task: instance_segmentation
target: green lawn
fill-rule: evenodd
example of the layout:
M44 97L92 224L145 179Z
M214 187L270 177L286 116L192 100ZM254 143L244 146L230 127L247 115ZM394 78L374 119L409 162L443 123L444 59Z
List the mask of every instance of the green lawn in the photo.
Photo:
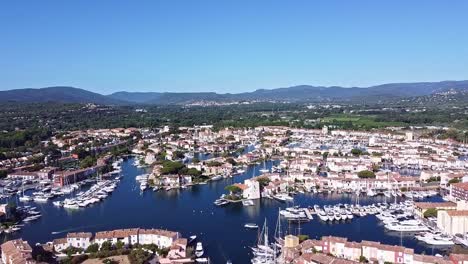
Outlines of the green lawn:
M323 118L320 122L341 127L345 126L345 128L349 128L351 126L361 128L381 128L395 126L406 126L407 124L400 122L382 122L376 121L374 116L368 116L346 115L336 115Z

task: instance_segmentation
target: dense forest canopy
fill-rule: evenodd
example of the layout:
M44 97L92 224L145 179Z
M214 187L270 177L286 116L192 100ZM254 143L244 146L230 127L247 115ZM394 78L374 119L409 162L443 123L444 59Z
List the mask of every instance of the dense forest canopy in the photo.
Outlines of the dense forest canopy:
M309 128L320 128L325 125L339 129L367 130L392 126L406 127L411 126L446 126L454 128L450 130L434 130L425 135L443 138L453 138L460 141L465 140L466 135L465 131L468 127L468 116L466 112L466 106L446 107L413 107L405 105L394 105L383 107L376 105L354 105L350 104L332 105L312 105L296 103L258 103L212 106L184 106L178 105L156 106L102 106L90 104L75 104L51 103L8 103L0 105L0 150L36 145L41 141L61 131L76 130L92 128L140 127L160 127L166 125L173 127L213 124L216 130L223 127L252 127L264 125L276 125Z

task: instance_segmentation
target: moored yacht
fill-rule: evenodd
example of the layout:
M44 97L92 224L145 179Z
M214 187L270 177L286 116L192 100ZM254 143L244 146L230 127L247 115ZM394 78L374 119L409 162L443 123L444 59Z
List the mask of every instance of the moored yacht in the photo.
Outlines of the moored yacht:
M201 242L197 242L195 250L195 254L197 257L201 257L204 253L202 244Z

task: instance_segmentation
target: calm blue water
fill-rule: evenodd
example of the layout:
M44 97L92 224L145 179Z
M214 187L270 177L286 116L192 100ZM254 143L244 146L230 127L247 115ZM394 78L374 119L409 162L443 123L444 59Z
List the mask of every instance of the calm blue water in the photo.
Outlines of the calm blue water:
M217 207L212 203L224 192L224 187L259 174L259 170L263 165L249 167L243 175L203 185L195 186L180 191L160 192L147 191L141 194L135 180L135 176L145 171L132 166L133 161L131 159L123 163L123 173L124 177L112 195L102 202L81 210L71 211L55 207L50 203L33 203L44 215L38 221L28 224L17 234L1 237L5 240L20 236L31 243L51 241L55 238L64 237L67 232L86 231L92 232L122 228L159 228L179 231L186 237L195 234L204 244L205 252L211 259L213 263L224 263L229 259L236 263L250 263L250 251L248 247L256 243L257 231L245 229L244 224L248 222L257 222L260 226L267 217L272 236L276 221L279 207L285 207L286 204L271 200L256 201L256 206L244 207L240 204L229 205L225 207ZM306 234L313 238L319 238L324 235L332 235L346 237L353 241L370 240L415 248L417 252L424 252L428 254L439 253L439 249L426 247L410 237L387 233L374 216L369 216L337 224L328 224L315 219L308 223L301 224L301 234ZM319 204L354 203L354 197L346 194L326 195L300 194L295 197L295 205L308 206ZM370 198L365 197L361 199L361 204L383 201L384 197ZM298 226L283 224L283 231L298 232ZM267 169L278 162L271 161L266 163ZM51 232L62 232L56 235Z

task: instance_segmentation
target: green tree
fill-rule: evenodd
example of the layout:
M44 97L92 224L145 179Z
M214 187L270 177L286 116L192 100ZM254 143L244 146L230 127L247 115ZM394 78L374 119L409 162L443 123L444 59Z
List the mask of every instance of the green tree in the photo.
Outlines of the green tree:
M354 156L358 156L362 154L362 150L361 149L353 148L351 151L351 152Z
M226 161L227 162L233 165L233 166L237 165L237 162L232 158L227 158Z
M119 240L115 245L117 249L121 249L125 246L124 242L123 242Z
M162 165L163 165L163 168L161 170L161 174L178 174L180 170L181 170L186 166L180 162L166 161L164 161Z
M147 262L151 256L152 255L148 252L140 248L132 250L128 256L129 260L131 264L143 264Z
M365 257L361 255L359 258L359 262L362 263L368 263L369 262L366 257Z
M80 167L82 168L86 168L91 167L95 165L96 165L96 161L97 161L95 157L93 156L88 156L86 157L82 160L80 162Z
M89 245L87 249L86 248L86 253L95 253L99 251L99 245L95 243L94 243L90 245Z
M374 172L368 170L365 170L358 172L358 177L361 178L374 178L376 177Z
M423 215L424 215L425 218L433 217L437 217L437 211L439 211L435 208L430 208L426 210Z
M228 185L230 186L226 186L225 189L226 190L233 194L238 194L242 192L242 189L235 185Z
M270 183L270 179L267 177L258 177L256 180L259 182L260 188L264 188L266 186Z
M112 250L112 243L110 241L106 241L102 243L101 246L100 250L103 251L108 251Z
M454 178L448 181L448 183L449 185L453 184L461 182L460 181L460 179L458 178Z

